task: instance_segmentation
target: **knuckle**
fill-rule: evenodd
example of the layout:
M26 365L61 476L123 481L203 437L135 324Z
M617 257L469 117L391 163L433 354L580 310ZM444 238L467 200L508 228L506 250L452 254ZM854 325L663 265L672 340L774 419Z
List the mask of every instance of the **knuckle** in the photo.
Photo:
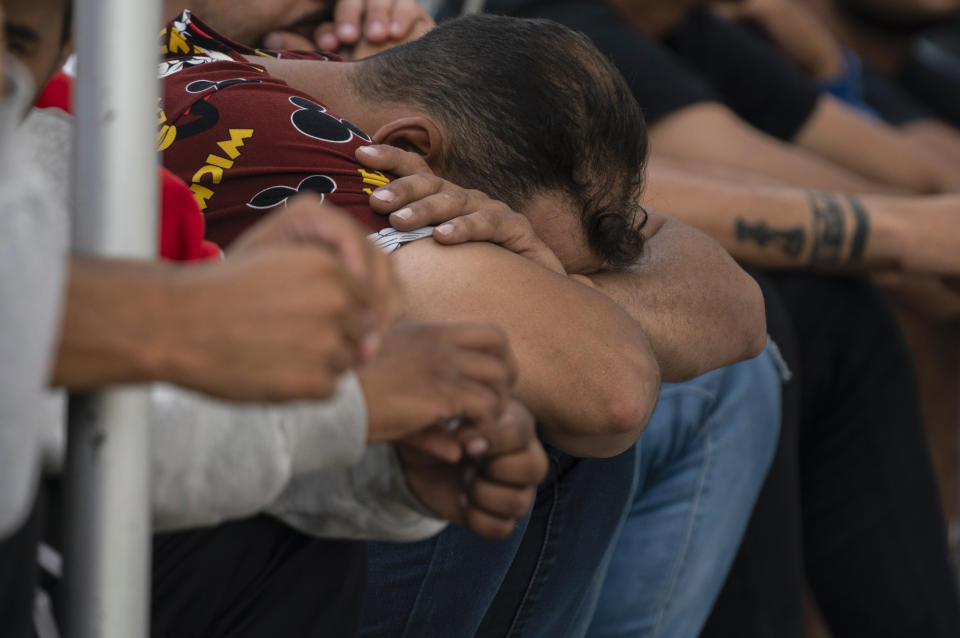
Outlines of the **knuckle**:
M509 498L507 503L509 515L519 518L525 515L529 510L532 505L535 492L534 488L529 488L513 495Z
M469 192L459 188L457 189L449 190L445 191L447 197L460 207L464 207L470 202Z
M532 482L537 485L546 478L549 470L549 464L545 453L538 443L535 443L536 453L534 454L530 464Z
M501 222L501 214L494 209L488 208L482 208L477 214L482 221L494 229L498 228Z
M420 170L412 175L416 181L424 185L437 189L442 182L437 176L430 172L425 170Z

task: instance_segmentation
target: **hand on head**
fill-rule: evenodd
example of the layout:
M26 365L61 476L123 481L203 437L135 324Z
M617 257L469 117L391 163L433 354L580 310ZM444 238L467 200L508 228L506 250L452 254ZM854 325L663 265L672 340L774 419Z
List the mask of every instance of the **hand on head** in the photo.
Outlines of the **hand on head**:
M358 161L368 168L387 172L400 177L388 184L375 190L370 199L371 209L380 214L389 215L390 224L399 230L407 231L430 225L437 225L432 237L439 243L451 245L475 241L491 242L527 258L554 272L564 274L565 270L556 256L535 233L528 219L502 202L492 199L481 191L462 188L435 175L420 155L387 145L360 146L355 153Z

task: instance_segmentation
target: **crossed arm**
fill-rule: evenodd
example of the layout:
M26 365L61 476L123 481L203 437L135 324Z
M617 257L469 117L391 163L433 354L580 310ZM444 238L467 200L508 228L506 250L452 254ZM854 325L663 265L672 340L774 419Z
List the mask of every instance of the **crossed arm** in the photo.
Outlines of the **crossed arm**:
M650 212L649 230L644 257L627 271L594 273L589 276L595 285L629 313L643 328L651 341L664 380L674 382L688 380L714 369L758 355L767 343L763 297L755 281L741 269L721 246L698 230L667 216Z
M960 205L960 197L949 195L934 197L894 197L882 195L855 195L766 184L749 184L697 174L674 165L653 162L650 167L645 203L666 210L708 234L730 251L739 260L762 268L787 268L806 267L904 271L917 273L956 276L960 271L960 219L956 213Z
M628 316L648 339L664 380L679 381L758 354L766 341L762 298L755 284L716 243L692 228L652 212L645 228L647 239L644 258L629 271L595 273L564 278L562 266L534 233L528 220L505 206L473 191L463 191L430 174L424 163L414 155L382 146L357 152L359 160L369 167L407 176L381 188L398 196L388 204L375 196L370 199L375 210L386 215L405 206L411 212L407 219L390 218L395 227L406 230L422 225L443 222L465 210L472 214L449 221L435 230L434 237L443 244L455 244L471 240L491 241L548 268L585 303L597 304L592 310L612 313L612 317ZM586 337L595 339L601 326L588 318L587 326L570 330L573 340L564 345L581 345ZM555 312L566 320L571 319L571 305L565 301ZM545 388L563 388L554 381L547 378ZM572 369L586 371L582 364L571 360ZM544 317L543 307L533 309L534 317ZM587 365L599 365L602 374L606 366L600 359ZM605 353L601 332L598 355ZM516 299L530 299L521 290ZM521 386L525 381L521 362ZM547 327L556 334L553 322Z
M506 331L518 360L519 375L515 395L538 419L544 439L574 456L601 457L617 455L633 444L651 416L659 387L659 370L648 340L640 326L607 297L560 274L554 273L501 247L482 242L443 247L429 238L406 245L394 254L394 267L405 291L405 316L418 321L479 321L499 324Z

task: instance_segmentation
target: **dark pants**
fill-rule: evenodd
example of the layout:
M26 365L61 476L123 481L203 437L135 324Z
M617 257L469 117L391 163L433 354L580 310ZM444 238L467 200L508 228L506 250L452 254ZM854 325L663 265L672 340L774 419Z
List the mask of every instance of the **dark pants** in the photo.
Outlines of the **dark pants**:
M40 538L40 507L38 502L27 521L11 536L0 541L0 634L14 638L25 638L32 635L32 615L34 595L38 580L37 555Z
M631 503L636 470L636 450L633 446L626 452L611 459L578 459L548 448L551 473L539 489L532 513L521 520L511 538L497 542L483 540L461 527L451 526L437 536L417 543L369 543L368 586L361 635L367 637L400 638L525 635L560 636L570 627L589 622L588 606L603 582L600 566L610 551Z
M211 638L215 637L274 638L337 638L354 636L358 624L363 585L364 563L363 545L359 542L319 540L306 536L267 515L224 524L214 528L156 535L154 539L151 635L155 638Z
M835 638L896 637L953 638L960 635L960 601L949 565L945 529L925 437L910 356L891 311L879 291L859 279L830 278L794 274L769 277L791 315L798 349L784 348L795 375L796 390L784 394L785 417L779 449L734 566L702 637L803 637L805 576Z
M354 636L358 624L366 564L362 542L322 540L307 536L271 517L263 515L210 527L153 536L151 599L151 638L337 638ZM52 547L63 547L57 516L61 490L57 481L46 481L42 493L48 502L46 540ZM51 593L58 610L62 610L61 586L47 574L42 586ZM0 636L7 636L5 625L0 625ZM5 610L5 603L0 605L0 616ZM36 548L31 550L35 565Z

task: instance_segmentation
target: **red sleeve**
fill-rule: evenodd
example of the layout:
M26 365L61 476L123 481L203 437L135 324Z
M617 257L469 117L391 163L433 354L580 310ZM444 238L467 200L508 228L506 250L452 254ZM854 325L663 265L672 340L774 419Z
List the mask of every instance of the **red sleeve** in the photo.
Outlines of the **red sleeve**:
M162 205L161 210L160 255L166 259L176 261L194 261L220 257L220 250L217 245L204 239L205 229L204 219L187 185L161 166L159 173ZM66 112L71 113L72 78L64 72L58 72L46 85L36 103L36 108L59 108Z
M295 90L252 64L229 61L218 61L180 68L164 78L165 97L160 113L159 143L165 166L188 185L206 218L208 237L224 247L256 221L300 192L314 192L343 208L375 232L388 226L386 218L374 214L369 205L370 190L389 182L389 176L362 168L353 157L356 147L372 143L363 131L332 113L308 95Z
M36 108L58 108L68 113L72 113L72 78L61 70L51 78L45 86L38 99L35 105Z
M204 240L205 228L204 219L188 187L165 168L160 168L162 208L161 213L160 254L165 259L176 261L195 261L217 257L221 254L219 248L211 242Z

